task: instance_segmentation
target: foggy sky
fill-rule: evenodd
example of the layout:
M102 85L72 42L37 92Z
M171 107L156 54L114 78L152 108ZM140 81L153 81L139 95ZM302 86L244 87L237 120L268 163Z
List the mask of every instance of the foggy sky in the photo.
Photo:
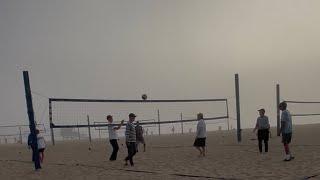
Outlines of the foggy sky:
M29 70L32 90L45 96L52 97L79 98L138 99L146 92L151 99L228 98L234 96L234 74L239 72L240 78L241 110L243 127L252 127L257 116L257 108L265 107L272 124L276 125L275 86L278 82L281 86L282 99L320 100L319 70L320 60L320 1L316 0L281 0L243 0L239 1L225 0L97 0L90 1L70 0L0 0L0 124L24 124L28 123L21 70ZM47 99L33 95L36 114L40 114L47 105ZM235 110L234 98L230 98L231 111Z

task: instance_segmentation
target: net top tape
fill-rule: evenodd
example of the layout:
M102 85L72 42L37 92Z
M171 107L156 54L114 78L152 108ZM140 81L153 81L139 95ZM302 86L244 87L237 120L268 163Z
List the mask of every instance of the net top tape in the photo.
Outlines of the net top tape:
M226 101L228 100L224 98L220 99L182 99L178 100L176 99L158 100L117 100L99 99L73 99L55 98L50 98L49 101L54 102L104 102L123 103L151 103L160 102L158 103L165 102L205 102L222 101Z
M284 101L287 103L296 103L299 104L297 103L304 104L320 104L320 101Z

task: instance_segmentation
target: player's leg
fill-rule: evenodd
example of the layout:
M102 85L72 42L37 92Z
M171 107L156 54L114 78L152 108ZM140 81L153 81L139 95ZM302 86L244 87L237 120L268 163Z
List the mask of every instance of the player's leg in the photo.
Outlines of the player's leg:
M202 149L200 148L199 139L200 138L196 138L193 145L200 153L199 156L202 156Z
M135 145L136 151L137 153L139 151L139 147L140 141L137 141Z
M44 149L41 153L41 163L43 163L44 159Z
M203 153L201 148L197 146L196 145L196 149L200 152L199 156L202 156Z
M127 150L128 154L126 158L125 159L125 165L128 165L128 161L130 158L131 149L130 148L130 143L128 142L126 142Z
M205 149L205 146L201 147L202 149L202 154L204 157L206 153Z
M119 150L119 148L117 140L115 140L114 143L113 156L113 160L116 160L117 158L117 154Z
M260 139L259 137L258 142L259 152L262 153L262 138Z
M117 148L117 142L116 141L118 140L113 139L109 141L111 142L110 143L112 146L112 150L113 148L112 153L109 159L110 161L114 161L115 160L118 149Z
M288 134L282 134L282 141L284 146L284 150L286 155L284 161L290 161L291 159L289 144L289 138Z
M136 148L136 143L132 142L131 145L131 152L129 160L130 160L130 165L133 166L134 166L133 159L133 158L137 151Z
M269 130L267 130L269 129L265 130L264 139L265 148L265 152L267 153L269 149L268 143L269 139Z

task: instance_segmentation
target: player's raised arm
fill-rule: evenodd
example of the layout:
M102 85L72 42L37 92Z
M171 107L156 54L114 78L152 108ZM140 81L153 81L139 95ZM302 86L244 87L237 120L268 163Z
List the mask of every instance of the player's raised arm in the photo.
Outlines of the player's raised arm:
M122 120L120 124L116 127L114 127L115 130L119 130L120 129L124 122L124 120Z

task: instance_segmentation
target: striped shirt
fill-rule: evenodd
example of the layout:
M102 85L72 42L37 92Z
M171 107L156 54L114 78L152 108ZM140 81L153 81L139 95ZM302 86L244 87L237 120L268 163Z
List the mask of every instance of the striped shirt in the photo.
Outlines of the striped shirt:
M136 132L134 124L130 122L128 122L127 121L125 134L126 138L126 142L136 142Z

